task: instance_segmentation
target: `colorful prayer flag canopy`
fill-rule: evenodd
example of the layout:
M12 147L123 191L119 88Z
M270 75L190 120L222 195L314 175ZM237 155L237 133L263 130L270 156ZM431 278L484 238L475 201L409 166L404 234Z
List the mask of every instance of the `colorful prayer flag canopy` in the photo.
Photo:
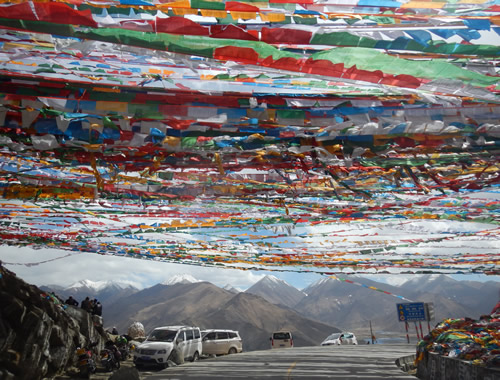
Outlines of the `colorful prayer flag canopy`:
M0 153L2 219L0 229L3 244L135 257L153 260L257 270L312 271L328 275L358 273L469 273L500 274L499 218L500 190L500 97L499 93L500 7L497 1L370 1L366 0L238 1L185 0L170 2L137 0L3 2L0 6Z

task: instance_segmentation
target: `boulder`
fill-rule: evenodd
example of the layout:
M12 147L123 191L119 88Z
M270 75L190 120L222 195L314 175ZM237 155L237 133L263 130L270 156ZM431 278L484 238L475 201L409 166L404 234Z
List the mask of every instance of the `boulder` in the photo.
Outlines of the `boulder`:
M132 339L141 341L145 339L145 329L142 323L138 322L134 322L128 329L128 334Z

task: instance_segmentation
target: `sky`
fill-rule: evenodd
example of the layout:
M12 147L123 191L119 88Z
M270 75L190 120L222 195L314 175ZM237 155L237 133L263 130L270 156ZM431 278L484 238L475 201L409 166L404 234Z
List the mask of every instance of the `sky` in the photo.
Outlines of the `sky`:
M275 267L281 271L227 269L227 267L205 267L194 265L116 256L66 250L58 248L45 248L36 250L31 247L23 247L0 245L0 260L4 262L6 268L14 272L25 281L38 286L45 285L57 285L66 287L82 280L101 281L109 280L131 284L140 289L150 287L158 283L167 281L175 275L188 274L201 281L208 281L218 286L230 285L244 291L266 275L271 274L297 288L302 289L324 277L319 273L297 272L303 268L298 267L287 268L296 272L283 272L284 267ZM395 245L390 254L396 258L416 257L432 259L435 255L444 257L459 254L486 254L498 256L500 253L495 224L473 223L449 220L441 221L410 219L402 222L390 220L370 223L366 221L355 223L343 223L309 227L295 227L291 236L267 230L259 230L250 234L265 236L272 234L266 241L278 240L276 244L286 248L291 245L303 244L327 252L358 250L360 245L368 247L382 247L388 245ZM181 230L177 233L169 232L166 236L179 241L212 239L213 242L235 232L222 230L211 236L187 234ZM406 277L402 275L380 275L364 276L376 281L397 285ZM457 280L500 281L500 276L460 275L451 276ZM497 192L473 195L480 202L500 197ZM148 241L130 239L127 244L143 244ZM334 271L326 267L315 266L311 270ZM153 239L156 235L152 233L144 233L144 239ZM424 240L417 244L407 243L407 239ZM237 234L246 234L251 232L241 228ZM382 260L384 256L374 256L374 260ZM460 261L455 268L460 269L462 265ZM297 239L304 234L308 239ZM255 266L263 268L258 262ZM136 223L135 219L127 223ZM491 230L491 234L484 233Z
M0 246L0 259L5 267L14 272L25 281L38 286L45 285L54 285L67 286L84 279L94 281L111 280L130 283L139 288L149 287L167 280L176 275L187 273L199 280L211 282L220 287L229 284L238 289L245 290L268 274L272 274L298 288L302 288L322 278L317 274L301 274L261 271L248 271L196 266L139 259L100 255L92 253L70 252L53 249L34 250L26 247ZM43 262L47 262L34 265L12 265L7 263L26 264Z
M95 281L111 280L129 283L139 288L148 287L167 280L175 275L187 273L200 280L210 281L216 285L221 286L228 284L242 290L246 289L266 275L271 274L285 281L299 289L303 289L323 277L319 274L307 273L255 271L244 271L232 269L195 266L112 256L105 256L92 253L73 252L54 249L47 249L35 250L25 247L0 246L0 260L5 261L5 266L27 282L37 285L54 285L67 286L84 279ZM500 45L500 35L493 30L487 31L481 30L481 39L474 39L475 44L491 44L496 46ZM464 275L452 275L456 279L483 281L500 281L500 276ZM398 284L405 276L399 275L385 276L372 274L371 279L392 284ZM405 231L413 236L426 231L414 228ZM449 38L447 42L462 42L462 37L456 35ZM436 250L435 246L427 248L423 245L416 248L420 251L429 250ZM442 243L440 249L452 250L457 247L450 245L445 247ZM497 244L494 248L498 251L498 242L494 241L490 244ZM496 200L500 196L495 193Z
M5 267L15 273L26 282L39 286L46 285L57 285L65 287L82 280L101 281L110 280L129 283L138 288L146 288L165 281L176 275L189 274L199 280L208 281L218 286L222 287L228 284L240 290L245 290L264 277L270 274L285 281L298 289L302 289L324 277L315 273L272 272L263 270L257 271L247 271L232 269L204 267L131 258L100 255L92 253L71 252L54 249L46 249L34 250L30 248L9 246L0 246L0 259ZM396 285L405 279L415 275L363 275L373 280ZM451 275L455 280L488 281L500 281L499 276L469 275Z

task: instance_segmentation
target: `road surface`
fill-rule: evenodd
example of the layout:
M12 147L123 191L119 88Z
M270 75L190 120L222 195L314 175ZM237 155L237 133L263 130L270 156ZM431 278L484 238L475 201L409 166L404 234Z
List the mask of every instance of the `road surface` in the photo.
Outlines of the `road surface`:
M399 344L376 344L371 345L308 347L256 351L200 360L194 363L188 363L156 372L141 371L141 378L148 380L171 379L202 379L210 380L223 378L228 379L327 379L339 379L346 380L351 379L362 380L415 379L417 378L404 372L396 366L395 360L402 357L415 354L415 345Z

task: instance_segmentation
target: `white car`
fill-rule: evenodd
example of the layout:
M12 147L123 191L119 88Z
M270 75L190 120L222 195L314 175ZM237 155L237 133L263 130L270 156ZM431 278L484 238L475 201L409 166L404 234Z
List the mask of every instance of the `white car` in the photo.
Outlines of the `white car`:
M177 326L166 326L155 328L142 344L139 345L134 352L134 363L136 367L149 366L155 366L168 367L168 360L175 361L174 355L179 354L186 360L197 361L202 353L201 333L199 327Z
M214 329L210 330L205 330L201 331L202 337L203 355L216 355L233 354L242 352L242 341L238 331L230 330L221 330Z
M341 333L334 333L327 337L321 344L322 346L335 345L357 345L358 343L356 338L354 334L350 332L343 332Z

